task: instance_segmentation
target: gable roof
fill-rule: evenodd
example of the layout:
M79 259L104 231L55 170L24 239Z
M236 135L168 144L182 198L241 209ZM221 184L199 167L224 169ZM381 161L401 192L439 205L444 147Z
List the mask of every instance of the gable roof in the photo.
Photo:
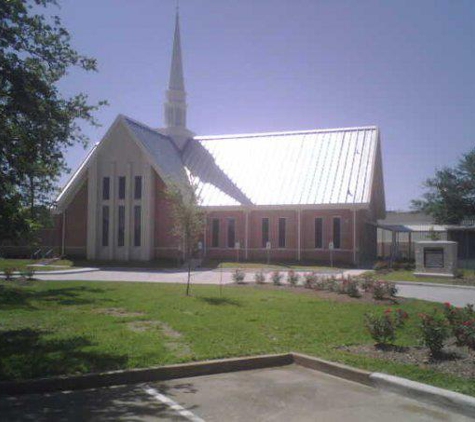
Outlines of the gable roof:
M123 124L133 140L143 152L157 173L165 183L170 180L177 183L185 183L191 174L197 181L203 206L211 207L232 206L277 206L294 205L327 206L369 205L376 177L382 188L382 194L378 196L379 208L384 210L384 190L382 183L381 160L378 129L374 126L368 127L292 132L263 133L216 136L198 136L189 140L183 151L178 149L172 139L149 127L128 117L119 115L105 136L93 149L70 179L56 200L60 211L75 193L82 182L90 164L116 125Z
M215 164L233 182L237 191L242 193L255 205L343 205L370 204L375 164L378 157L379 132L376 127L354 128L292 132L266 133L204 137L195 137L193 141L201 145L202 149L213 158ZM214 188L220 184L215 175L215 170L202 159L202 151L195 150L186 157L185 163L201 182L203 206L216 206L229 205Z
M57 210L61 211L75 193L84 180L88 169L107 139L118 125L124 125L130 135L131 140L138 146L162 180L170 180L177 183L182 183L188 180L187 174L182 162L179 151L174 143L171 139L155 130L126 116L119 115L116 119L100 142L95 145L78 168L73 174L56 199Z

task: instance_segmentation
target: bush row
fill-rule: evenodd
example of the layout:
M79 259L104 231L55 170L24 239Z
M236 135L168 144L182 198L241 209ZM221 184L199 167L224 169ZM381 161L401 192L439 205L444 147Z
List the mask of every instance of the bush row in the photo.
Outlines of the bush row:
M418 326L420 334L421 343L429 349L431 357L436 358L441 355L444 346L446 342L451 336L455 337L457 346L465 346L475 351L475 313L473 305L468 305L463 308L457 308L449 303L445 303L443 312L436 308L430 313L422 313L418 315ZM409 317L407 313L400 309L393 310L388 309L379 315L372 313L365 314L365 325L371 336L378 346L387 346L393 343L396 339L397 330L403 327L406 321Z

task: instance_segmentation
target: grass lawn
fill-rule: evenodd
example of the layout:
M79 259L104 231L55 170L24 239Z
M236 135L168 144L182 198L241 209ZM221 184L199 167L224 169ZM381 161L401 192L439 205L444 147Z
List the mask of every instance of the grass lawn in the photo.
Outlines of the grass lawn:
M392 281L425 282L445 284L466 285L471 285L475 286L475 270L463 270L464 274L464 278L456 278L450 279L444 278L440 278L418 277L414 276L413 271L395 270L396 271L391 271L385 274L381 273L376 273L376 278L383 280Z
M29 267L34 264L40 264L45 260L19 259L0 259L0 271L2 271L6 268L14 268L18 271L24 271ZM58 260L51 264L39 267L30 267L38 271L48 271L62 269L66 269L63 267L73 267L74 265L72 261L68 260Z
M272 263L268 264L265 262L246 262L224 261L214 261L208 260L203 263L203 267L228 269L239 268L245 270L256 270L263 269L285 271L291 270L316 271L341 270L342 268L334 266L334 267L325 266L321 265L296 263Z
M135 368L189 361L258 354L297 351L375 371L386 372L469 394L475 395L475 382L407 364L395 363L337 350L337 346L373 343L363 326L363 314L369 311L383 311L387 306L358 303L344 303L324 300L306 291L297 292L255 287L225 286L222 297L218 286L192 286L192 297L184 297L185 285L103 282L35 282L28 286L18 286L13 283L0 283L0 380L9 380L127 368ZM412 320L404 329L397 343L401 345L416 345L418 340L416 321ZM432 309L434 304L409 299L402 306L411 316Z

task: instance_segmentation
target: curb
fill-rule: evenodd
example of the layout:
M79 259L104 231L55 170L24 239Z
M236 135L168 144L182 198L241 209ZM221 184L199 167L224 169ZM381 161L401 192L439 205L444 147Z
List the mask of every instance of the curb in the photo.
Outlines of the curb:
M367 385L372 386L373 384L371 380L371 373L367 371L355 368L342 364L328 361L318 358L298 353L292 353L294 363L310 369L316 370L341 378Z
M450 288L462 289L475 290L475 286L468 286L452 284L439 283L421 282L396 281L393 281L393 283L402 285L417 286L433 287Z
M398 377L376 372L372 373L345 365L298 353L263 355L240 358L222 359L141 369L124 370L73 376L54 377L21 381L0 382L0 396L5 395L38 394L59 391L81 390L120 385L135 384L224 373L247 370L260 369L284 366L294 364L374 388L388 391L438 407L447 408L453 412L475 418L475 398L459 393Z
M440 407L448 408L453 411L475 418L475 397L471 397L463 394L425 384L398 377L380 373L372 373L369 377L375 387L397 393L410 398L415 398L427 403L436 405Z
M60 275L75 274L93 272L101 270L98 268L81 268L83 269L63 270L42 271L35 271L35 275Z
M0 382L0 395L12 395L44 393L65 390L79 390L110 386L158 381L238 371L284 366L293 363L293 355L289 354L265 355L240 358L223 359L139 369L115 371L74 376L67 376L36 379L22 381Z

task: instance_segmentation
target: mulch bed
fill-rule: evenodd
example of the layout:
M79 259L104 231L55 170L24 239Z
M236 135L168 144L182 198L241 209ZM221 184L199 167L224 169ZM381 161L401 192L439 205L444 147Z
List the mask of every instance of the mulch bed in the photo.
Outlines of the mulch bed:
M380 300L377 300L372 297L372 293L368 293L362 292L362 296L359 298L354 298L345 294L341 294L324 290L309 289L302 286L292 287L286 284L279 286L269 283L261 284L245 282L247 283L233 283L228 285L243 287L248 287L250 286L262 289L275 290L282 290L300 293L304 293L315 296L325 300L329 300L342 303L363 303L377 305L399 305L404 303L408 300L404 298L396 298Z
M399 305L406 302L407 299L398 297L398 298L379 300L373 299L372 293L361 292L361 297L352 297L345 294L342 294L325 290L308 289L302 286L291 287L289 284L283 284L280 286L270 283L261 284L244 282L246 283L235 283L227 284L232 286L247 287L251 286L262 289L275 290L284 290L297 293L304 293L321 298L321 299L344 303L369 303L373 305Z
M409 347L394 346L378 347L371 345L363 345L341 346L338 350L384 360L388 360L399 363L415 365L421 368L432 370L464 378L475 379L475 351L468 349L470 348L456 346L454 341L450 341L444 349L442 355L436 359L430 357L428 349L423 347L417 347L413 346Z

